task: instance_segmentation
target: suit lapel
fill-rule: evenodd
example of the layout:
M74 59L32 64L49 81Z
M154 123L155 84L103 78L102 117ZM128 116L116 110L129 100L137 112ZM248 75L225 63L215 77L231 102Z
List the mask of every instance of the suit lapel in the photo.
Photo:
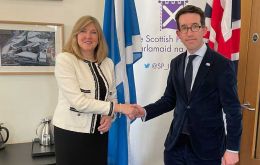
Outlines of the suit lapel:
M213 55L212 57L211 52L209 48L207 48L207 50L205 54L199 67L199 69L194 82L192 89L190 98L192 98L192 97L196 91L197 91L199 87L205 79L205 77L212 66L213 59Z
M185 53L184 54L180 60L180 62L178 72L178 80L180 80L180 85L179 83L180 87L180 90L182 90L181 95L182 93L182 97L186 100L188 100L186 89L185 84L184 75L185 61L187 54L187 52Z

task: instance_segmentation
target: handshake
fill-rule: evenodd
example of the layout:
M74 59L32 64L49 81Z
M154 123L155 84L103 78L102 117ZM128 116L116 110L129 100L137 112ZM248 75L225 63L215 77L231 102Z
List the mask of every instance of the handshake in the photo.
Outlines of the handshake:
M115 112L123 113L123 114L127 115L130 120L134 120L132 119L143 117L145 114L145 110L140 105L136 104L115 104Z

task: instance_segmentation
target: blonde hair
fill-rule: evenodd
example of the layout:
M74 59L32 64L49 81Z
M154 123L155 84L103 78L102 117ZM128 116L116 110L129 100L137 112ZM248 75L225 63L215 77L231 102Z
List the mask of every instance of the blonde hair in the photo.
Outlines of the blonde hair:
M74 26L71 34L63 50L63 52L68 52L74 55L78 58L84 60L83 56L81 53L80 48L77 41L77 36L80 31L90 24L93 23L97 31L98 35L98 44L94 51L94 58L98 61L96 62L101 63L107 56L108 50L106 42L100 25L97 19L91 16L82 16L82 17L78 19Z

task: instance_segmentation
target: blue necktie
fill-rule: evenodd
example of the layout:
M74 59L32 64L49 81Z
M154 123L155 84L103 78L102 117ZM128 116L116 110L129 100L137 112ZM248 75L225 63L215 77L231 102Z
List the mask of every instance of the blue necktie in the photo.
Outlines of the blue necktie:
M186 89L187 93L188 98L190 96L191 88L192 78L193 72L193 68L192 61L199 55L189 55L189 58L188 63L186 68L185 77L184 75Z

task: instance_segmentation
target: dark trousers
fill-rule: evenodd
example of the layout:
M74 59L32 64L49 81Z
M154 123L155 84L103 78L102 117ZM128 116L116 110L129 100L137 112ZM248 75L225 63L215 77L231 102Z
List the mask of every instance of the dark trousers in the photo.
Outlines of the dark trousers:
M189 136L184 134L181 134L175 146L169 151L164 150L164 164L167 165L221 165L221 159L213 160L203 160L201 159L197 156L196 155L193 150L190 141Z

